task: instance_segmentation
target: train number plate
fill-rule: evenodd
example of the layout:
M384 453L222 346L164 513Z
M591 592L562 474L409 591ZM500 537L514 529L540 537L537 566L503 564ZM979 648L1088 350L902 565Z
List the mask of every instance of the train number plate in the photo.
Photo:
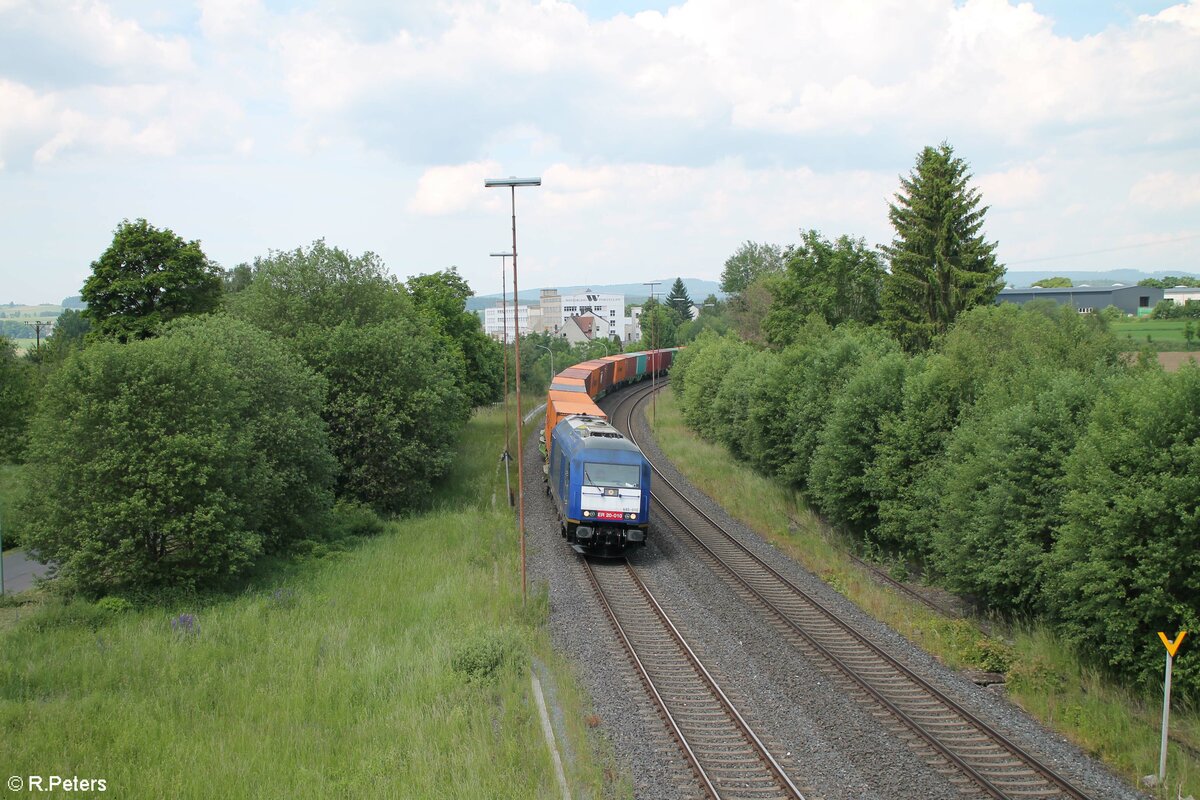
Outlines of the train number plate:
M614 520L620 520L624 519L624 513L616 511L605 511L601 510L596 512L596 517L599 519Z

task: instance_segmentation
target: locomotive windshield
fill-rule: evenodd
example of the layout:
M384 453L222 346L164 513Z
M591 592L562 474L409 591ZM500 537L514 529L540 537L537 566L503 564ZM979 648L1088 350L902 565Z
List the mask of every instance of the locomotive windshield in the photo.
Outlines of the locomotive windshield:
M638 488L640 484L640 466L627 464L585 463L584 470L583 483L590 486L617 488Z

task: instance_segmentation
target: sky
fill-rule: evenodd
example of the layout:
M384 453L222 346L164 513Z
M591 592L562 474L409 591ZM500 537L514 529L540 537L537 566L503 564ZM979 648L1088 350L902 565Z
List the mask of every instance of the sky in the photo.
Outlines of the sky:
M485 178L539 176L543 185L516 191L520 287L618 283L684 277L718 279L724 262L746 240L789 244L806 228L883 243L892 240L887 208L923 147L947 141L968 164L988 210L984 231L1011 270L1200 269L1200 2L1050 0L1018 3L995 0L741 0L525 2L350 0L199 0L0 0L0 302L55 302L76 293L122 219L143 218L193 241L224 268L322 239L352 253L376 252L399 278L455 266L480 295L499 291L500 262L488 254L512 248L509 191L483 188Z

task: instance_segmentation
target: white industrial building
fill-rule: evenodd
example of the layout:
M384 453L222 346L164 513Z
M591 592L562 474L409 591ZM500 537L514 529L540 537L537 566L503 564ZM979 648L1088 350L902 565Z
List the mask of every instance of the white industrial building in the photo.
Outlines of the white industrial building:
M530 333L531 314L529 305L516 306L510 302L506 308L503 303L497 302L494 307L485 308L483 324L485 333L496 340L514 341L516 329L515 323L519 323L521 334ZM507 312L507 322L505 322L505 312ZM508 335L505 339L505 328Z
M1178 286L1176 287L1168 288L1164 290L1164 299L1171 300L1178 305L1182 305L1189 301L1200 301L1200 287L1188 287Z
M561 295L561 318L558 324L561 326L569 318L590 312L608 323L608 328L619 330L625 319L625 303L623 294L612 294L598 293L588 290L577 294ZM548 318L544 321L550 323Z

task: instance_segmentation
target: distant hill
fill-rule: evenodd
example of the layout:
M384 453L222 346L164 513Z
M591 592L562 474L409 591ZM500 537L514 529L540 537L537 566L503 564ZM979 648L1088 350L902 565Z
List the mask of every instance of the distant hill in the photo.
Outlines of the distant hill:
M582 285L544 288L557 288L560 294L570 294L584 291L589 289L598 293L613 293L625 295L627 305L639 305L649 297L649 287L642 283L626 283L628 284ZM718 282L684 277L683 281L689 295L694 302L699 303L710 294L721 296ZM501 300L501 295L496 293L468 298L466 307L468 311L476 311L493 306ZM520 303L537 303L540 296L541 288L520 291L519 297ZM659 280L659 285L654 288L657 297L663 300L674 282L674 278Z
M1184 276L1194 276L1195 273L1171 270L1148 272L1132 269L1124 269L1104 271L1056 271L1052 269L1034 271L1027 270L1019 271L1008 271L1005 276L1006 285L1016 288L1025 288L1040 280L1052 277L1063 277L1070 278L1075 286L1079 286L1082 282L1094 287L1106 287L1116 284L1135 285L1141 280L1149 278L1161 278L1167 275Z

